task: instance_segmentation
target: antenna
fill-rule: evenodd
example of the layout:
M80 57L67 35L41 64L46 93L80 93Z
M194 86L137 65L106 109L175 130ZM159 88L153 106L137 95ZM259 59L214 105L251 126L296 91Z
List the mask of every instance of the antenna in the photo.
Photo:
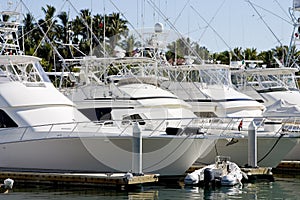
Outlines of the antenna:
M214 31L214 32L222 41L229 49L234 55L238 58L238 57L232 49L220 35L210 24L211 21L209 22L203 18L197 10L192 6L191 7L196 13L208 26L209 27Z
M293 0L293 7L289 9L290 15L293 22L293 29L290 41L288 52L286 59L285 66L291 66L291 67L295 65L299 70L299 66L296 63L296 59L292 58L292 55L294 50L293 46L295 46L297 41L300 37L299 35L300 33L300 16L298 19L295 14L296 10L298 13L300 10L300 0ZM297 58L298 59L299 55Z
M93 46L92 48L93 35L92 37L93 31L93 22L92 9L93 5L92 4L92 0L91 1L91 20L90 24L91 22L90 27L90 41L91 39L90 44L90 56L92 56L92 52Z
M202 64L204 61L196 51L192 48L191 47L188 43L180 33L177 29L164 14L157 6L152 0L148 0L147 2L158 12L158 14L162 16L165 21L166 22L167 22L170 27L174 30L179 37L180 39L192 53L193 55L197 57Z
M14 1L10 0L7 2L8 8L10 11L13 5L13 2Z
M270 27L266 22L261 15L257 10L253 4L250 0L246 0L258 15L263 22L266 26L268 29L276 39L277 41L280 44L281 48L283 45L279 39L275 34ZM291 53L291 49L292 43L293 42L290 42L289 52L288 52L286 60L285 65L288 66L289 61L290 57L289 59ZM292 38L293 38L294 33L295 29L295 27L292 35ZM295 0L294 0L294 4L295 4ZM291 38L291 41L293 40ZM276 2L278 3L277 0ZM276 16L278 16L277 14ZM283 19L282 17L281 19ZM290 23L289 21L288 23Z
M282 46L283 46L281 42L277 36L275 34L270 27L266 22L264 19L254 6L250 0L247 0L247 1L254 10L258 15L263 22L266 26L276 39L278 43Z

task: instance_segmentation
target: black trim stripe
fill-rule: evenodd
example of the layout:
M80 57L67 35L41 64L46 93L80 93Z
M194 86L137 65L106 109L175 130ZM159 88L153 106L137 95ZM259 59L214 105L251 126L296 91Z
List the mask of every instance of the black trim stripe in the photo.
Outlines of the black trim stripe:
M242 101L256 101L253 99L239 98L237 99L222 99L218 100L210 99L188 99L184 101L188 102L227 102Z
M271 92L284 91L288 91L288 89L284 88L269 88L267 89L257 90L258 93L264 93Z
M124 97L108 98L88 98L84 100L137 100L152 99L178 99L177 97L163 96L156 96L154 97Z

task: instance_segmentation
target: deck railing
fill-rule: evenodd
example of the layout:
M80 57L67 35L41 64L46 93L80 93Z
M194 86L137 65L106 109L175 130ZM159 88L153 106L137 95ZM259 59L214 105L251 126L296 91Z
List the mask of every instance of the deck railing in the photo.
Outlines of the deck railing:
M242 134L246 135L248 127L252 119L243 118L244 127L238 131L238 126L242 118L177 118L175 119L157 119L147 120L143 119L142 121L136 120L126 120L126 123L116 120L100 121L76 122L49 124L38 125L34 126L26 126L6 128L0 128L0 143L14 141L34 140L48 138L75 137L92 137L97 136L101 137L110 136L121 137L132 136L132 127L135 122L140 123L140 127L143 137L150 137L166 135L179 136L177 137L197 135L211 135L223 137L225 136L234 137ZM272 135L277 136L281 134L300 135L300 118L292 117L288 117L279 119L258 118L254 119L259 133L267 133L271 136ZM175 121L178 122L178 127L167 126ZM267 125L270 128L266 128ZM273 124L274 126L270 129Z

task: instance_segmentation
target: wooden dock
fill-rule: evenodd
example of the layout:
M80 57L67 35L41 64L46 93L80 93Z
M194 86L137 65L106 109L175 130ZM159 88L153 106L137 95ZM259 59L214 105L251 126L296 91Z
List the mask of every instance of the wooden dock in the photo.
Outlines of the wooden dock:
M16 184L40 184L63 185L93 186L98 187L109 187L113 188L120 189L134 188L135 186L139 187L145 184L155 184L159 182L164 182L163 178L156 174L147 174L140 176L134 176L127 179L124 173L66 173L55 173L33 172L16 172L0 171L0 180L3 179L10 178L14 180ZM244 173L248 175L248 180L244 180L247 182L264 181L274 181L273 173L276 174L283 174L296 173L300 174L300 161L282 161L277 167L272 169L263 167L251 168L241 168ZM190 173L205 166L203 165L193 165L188 169L186 173ZM176 182L184 178L184 175L176 177L172 177L172 182Z
M249 168L244 167L240 169L248 176L248 180L244 180L244 182L248 182L265 181L269 181L273 182L274 181L274 177L272 172L272 168L265 167L261 167Z
M277 167L273 169L273 172L277 174L283 173L286 174L300 174L300 161L282 161Z
M122 173L113 173L109 174L99 173L54 173L32 172L10 172L2 171L0 174L0 179L10 178L14 180L16 184L20 183L33 184L41 184L64 185L84 185L88 186L88 185L104 187L112 187L118 189L125 189L129 187L140 186L147 183L154 183L158 181L158 174L147 174L139 176L133 176L129 177Z

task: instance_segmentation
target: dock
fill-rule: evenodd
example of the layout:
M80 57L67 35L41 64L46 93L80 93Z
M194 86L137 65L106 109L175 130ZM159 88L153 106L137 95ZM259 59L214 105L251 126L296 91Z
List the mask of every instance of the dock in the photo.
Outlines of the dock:
M247 175L248 179L249 180L243 180L246 182L266 181L268 181L273 182L274 180L273 171L272 173L272 168L266 167L258 167L250 168L242 167L241 170Z
M35 172L18 172L0 171L0 180L3 180L7 178L10 178L14 180L16 184L50 184L55 186L62 185L103 187L107 187L112 188L119 190L125 190L134 188L138 188L144 185L161 184L165 182L165 180L167 184L169 179L162 178L157 174L146 174L138 176L128 176L128 174L122 173L57 173ZM275 175L282 174L286 174L295 173L300 174L300 161L282 161L276 168L258 167L252 168L248 168L244 167L240 169L248 176L248 180L244 180L244 182L269 181L274 181L273 172ZM199 164L195 164L186 171L186 174L194 171L205 166L200 164ZM172 177L171 183L175 183L183 179L184 175L176 177Z
M88 186L107 187L121 189L119 190L136 187L139 187L144 184L153 183L157 182L159 175L155 174L147 174L138 176L134 176L122 173L61 173L55 173L33 172L10 172L2 171L0 174L0 179L4 179L9 178L14 179L15 183L26 184L40 184L63 185L69 185Z
M300 174L300 161L281 161L279 165L275 168L273 170L274 173L279 174L283 174L281 173L288 174Z

